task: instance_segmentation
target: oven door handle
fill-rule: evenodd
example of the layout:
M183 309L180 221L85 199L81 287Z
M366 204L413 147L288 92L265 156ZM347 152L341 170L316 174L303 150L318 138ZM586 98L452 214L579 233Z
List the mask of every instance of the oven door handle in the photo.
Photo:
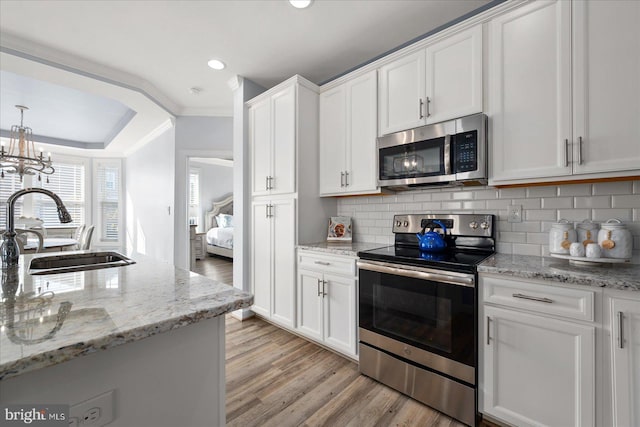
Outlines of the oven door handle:
M373 263L358 261L357 265L359 269L407 277L433 281L436 282L441 282L469 287L475 287L475 277L472 275L454 275L444 272L417 270L401 268L380 263Z
M445 134L444 147L444 154L443 152L444 158L444 174L449 176L452 172L451 171L451 135L447 134L446 136Z

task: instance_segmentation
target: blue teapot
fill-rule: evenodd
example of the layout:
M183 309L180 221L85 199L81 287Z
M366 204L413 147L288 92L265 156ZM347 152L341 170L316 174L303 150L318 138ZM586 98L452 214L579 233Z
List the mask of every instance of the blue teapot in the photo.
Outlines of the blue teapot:
M437 252L441 251L445 249L447 245L442 235L434 231L435 225L436 225L443 229L443 234L446 234L446 229L445 225L441 222L437 220L433 220L428 224L423 229L421 233L417 233L416 236L418 238L420 251L431 252ZM425 232L426 228L431 225L429 232Z

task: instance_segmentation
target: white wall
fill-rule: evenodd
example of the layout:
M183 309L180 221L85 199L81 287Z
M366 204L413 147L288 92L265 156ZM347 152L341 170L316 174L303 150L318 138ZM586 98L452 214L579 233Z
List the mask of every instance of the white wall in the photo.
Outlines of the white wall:
M188 195L188 157L208 157L231 158L233 153L233 119L229 117L189 117L185 116L176 118L175 133L175 196L174 201L177 208L175 213L174 222L175 239L174 244L174 263L178 268L188 269L189 263L189 232L187 199Z
M200 174L200 208L198 213L197 232L207 232L204 226L205 222L205 213L211 210L212 202L220 200L233 193L233 166L214 165L195 161L189 161L189 169L195 168L199 170Z
M416 190L381 196L339 198L338 203L338 215L352 217L354 237L356 241L393 244L392 219L394 214L409 213L486 213L498 215L496 240L498 252L541 256L548 255L548 233L551 223L563 218L573 222L579 222L585 219L601 222L614 217L626 223L634 236L634 250L640 250L640 180L632 181L583 184L556 185L500 189L489 187L477 187ZM509 205L521 205L523 209L523 223L507 223L507 209Z
M174 197L175 135L174 128L170 128L150 142L127 157L125 161L126 236L125 237L127 252L134 260L136 254L141 253L166 262L173 263L174 245Z

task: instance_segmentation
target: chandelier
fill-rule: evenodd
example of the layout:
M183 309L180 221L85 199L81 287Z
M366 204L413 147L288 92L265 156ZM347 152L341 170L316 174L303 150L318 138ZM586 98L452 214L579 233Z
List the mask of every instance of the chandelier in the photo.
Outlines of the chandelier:
M56 171L51 165L51 159L50 152L45 159L41 148L36 155L33 138L32 129L23 125L23 120L24 110L28 110L28 107L20 105L14 106L20 110L20 125L12 125L10 133L10 138L8 150L5 150L5 142L3 141L0 148L0 177L5 178L5 171L8 173L18 173L22 182L23 175L38 175L38 180L41 181L41 174L50 175ZM47 176L47 183L50 181Z

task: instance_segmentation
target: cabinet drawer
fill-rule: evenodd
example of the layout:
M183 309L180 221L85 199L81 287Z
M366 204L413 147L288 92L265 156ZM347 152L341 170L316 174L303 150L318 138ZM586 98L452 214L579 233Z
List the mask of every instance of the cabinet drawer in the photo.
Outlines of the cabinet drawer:
M484 302L510 307L524 309L536 312L587 321L594 321L594 291L573 289L541 284L535 281L530 282L481 276L480 281Z
M326 255L313 252L299 251L298 262L299 268L310 269L317 271L334 273L351 276L356 276L356 262L355 258L338 256L339 255Z

